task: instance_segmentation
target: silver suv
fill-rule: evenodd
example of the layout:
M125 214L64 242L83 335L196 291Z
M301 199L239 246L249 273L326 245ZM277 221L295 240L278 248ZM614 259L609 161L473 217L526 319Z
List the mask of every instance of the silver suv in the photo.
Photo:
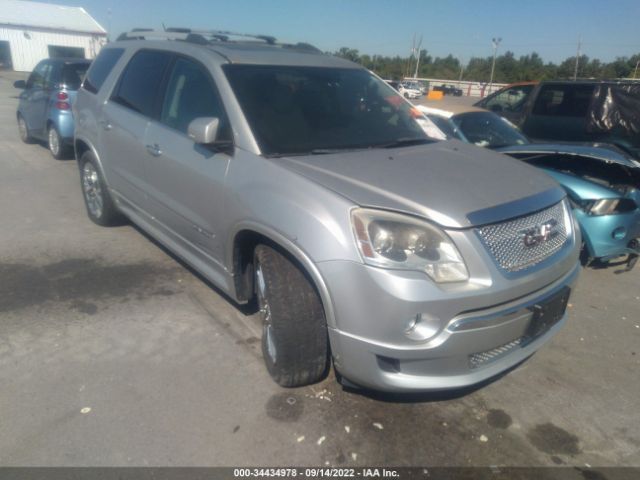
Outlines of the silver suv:
M75 104L76 126L75 147L88 215L98 225L111 225L128 217L239 303L255 302L263 321L262 347L268 372L281 386L298 386L322 380L332 363L342 382L386 391L417 391L465 387L493 377L529 357L558 331L564 321L569 292L579 273L578 252L581 241L563 190L544 173L507 157L460 142L435 140L428 134L437 130L389 85L359 65L324 54L307 44L279 44L271 36L249 37L224 32L171 29L165 32L133 31L103 49L88 72Z

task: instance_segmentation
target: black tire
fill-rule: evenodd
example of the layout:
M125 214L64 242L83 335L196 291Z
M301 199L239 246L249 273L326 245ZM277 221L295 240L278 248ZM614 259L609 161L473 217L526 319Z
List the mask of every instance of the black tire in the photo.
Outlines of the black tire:
M84 200L89 218L95 223L101 226L114 226L123 224L125 220L124 216L120 213L115 205L93 154L91 151L85 151L78 161L79 165L81 185Z
M329 364L327 327L322 303L316 290L303 271L283 254L277 250L267 245L257 245L254 254L254 266L255 288L263 324L262 345L263 356L267 369L275 382L284 387L297 387L317 382L326 376Z
M34 143L34 138L30 134L26 122L21 114L17 114L17 118L19 135L21 139L24 143L29 144Z
M55 159L60 160L70 158L70 147L64 144L63 140L55 126L52 124L48 126L47 137L47 145L50 153Z

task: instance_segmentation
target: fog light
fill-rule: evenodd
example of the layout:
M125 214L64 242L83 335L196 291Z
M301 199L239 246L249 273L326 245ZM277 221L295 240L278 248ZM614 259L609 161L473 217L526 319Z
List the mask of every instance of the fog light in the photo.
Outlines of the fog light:
M619 227L615 229L614 229L612 233L612 238L616 240L620 240L624 239L627 233L625 227Z
M440 321L436 318L423 313L421 314L417 314L408 321L405 331L406 336L413 340L426 340L436 335L440 329Z

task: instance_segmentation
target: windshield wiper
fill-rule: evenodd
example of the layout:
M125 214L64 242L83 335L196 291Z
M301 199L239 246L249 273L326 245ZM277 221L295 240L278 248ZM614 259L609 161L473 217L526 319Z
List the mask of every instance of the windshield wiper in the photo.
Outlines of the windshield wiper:
M417 145L432 143L436 140L426 138L406 137L408 138L400 138L392 142L376 145L377 148L396 148Z
M264 155L268 158L287 157L315 155L321 155L362 150L364 150L371 147L344 147L342 148L322 148L312 149L307 151L291 152L284 152L286 153L278 152L271 153Z

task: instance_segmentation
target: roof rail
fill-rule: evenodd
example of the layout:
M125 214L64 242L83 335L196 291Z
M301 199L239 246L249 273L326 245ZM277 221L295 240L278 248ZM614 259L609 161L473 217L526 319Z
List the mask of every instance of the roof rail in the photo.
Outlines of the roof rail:
M175 27L170 27L163 30L156 30L145 28L135 28L128 32L122 33L117 39L118 41L125 40L134 40L155 39L174 40L183 41L200 45L214 45L224 43L252 43L263 42L269 45L278 46L282 48L299 50L311 53L321 53L323 52L311 44L300 42L295 44L281 43L277 43L275 37L266 35L254 35L218 30L199 30L187 28ZM231 37L239 37L239 40L235 40Z
M145 28L135 28L128 32L122 33L117 40L148 39L153 38L157 39L178 40L182 40L197 43L234 42L231 37L238 37L241 39L248 39L262 41L270 45L276 45L276 37L265 35L254 35L218 30L200 30L176 27L172 27L162 30L156 30Z

